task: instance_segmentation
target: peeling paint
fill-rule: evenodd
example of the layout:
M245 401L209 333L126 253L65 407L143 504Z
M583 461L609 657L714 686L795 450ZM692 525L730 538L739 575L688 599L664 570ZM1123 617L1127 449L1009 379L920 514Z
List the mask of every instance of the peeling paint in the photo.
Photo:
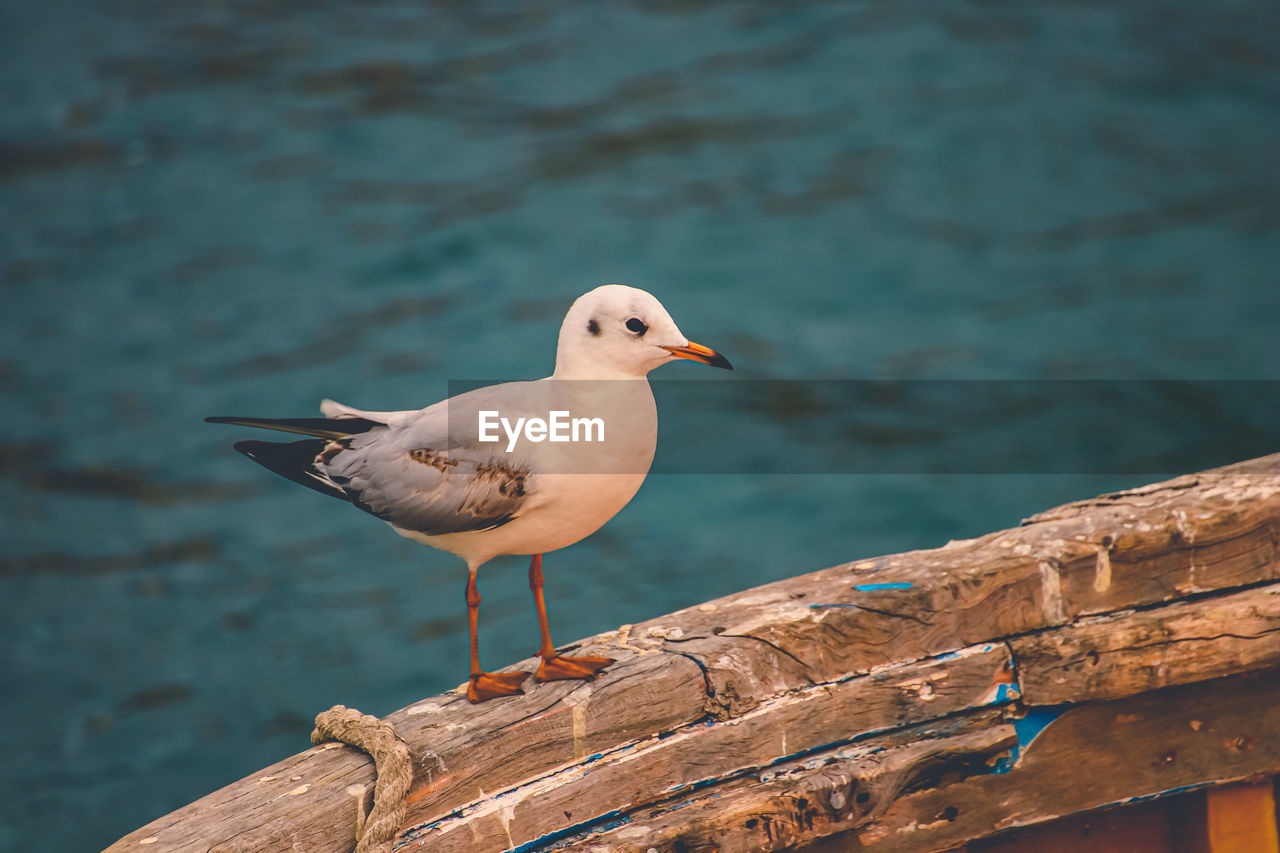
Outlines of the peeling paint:
M1197 532L1194 526L1189 523L1186 511L1181 509L1174 509L1171 513L1174 519L1174 523L1175 528L1182 539L1189 544L1193 544L1196 539Z
M591 685L587 682L563 697L574 713L574 753L577 763L491 795L480 792L480 799L405 832L401 843L430 848L435 840L465 826L473 833L486 824L496 834L498 825L549 792L576 784L603 760L616 770L637 759L651 759L657 750L679 754L682 740L699 737L702 726L741 725L758 716L770 714L775 704L819 700L828 695L832 684L848 679L838 679L774 697L731 721L702 720L632 743L583 757L581 747L585 724L586 703L591 694ZM861 741L902 727L896 723L858 733L852 740L838 740L790 752L786 730L779 731L783 753L762 767L746 768L674 786L663 793L666 797L678 791L688 797L697 791L749 773L765 782L807 768L817 768L834 759L861 758L879 753L884 749ZM619 811L592 817L581 816L579 823L515 848L530 852L577 841L630 823L630 818ZM919 664L913 661L885 665L875 674L849 675L894 678L917 690L927 684L938 690L949 672L944 665L923 678L909 678L900 668ZM1005 648L1003 643L989 642L936 656L939 662L969 657ZM989 701L1006 701L1015 695L1016 685L994 684ZM808 607L796 608L811 613Z
M1142 802L1189 792L1208 787L1214 783L1210 781L1175 787L1149 794L1134 796L1113 801L1102 806L1104 808L1110 806Z
M641 655L655 653L657 649L649 647L641 647L630 642L631 638L631 633L634 627L632 624L623 624L617 631L617 639L613 642L616 649L631 651Z
M806 605L796 604L788 602L774 602L772 607L754 608L744 615L748 618L725 627L725 634L734 635L750 634L762 628L773 628L786 623L812 619L812 609Z
M583 746L586 736L586 708L585 703L572 704L572 726L573 748L572 754L576 758L582 754Z
M853 587L855 590L867 592L872 591L909 589L913 587L913 583L909 582L888 582L884 583L860 584Z
M1045 616L1050 624L1059 624L1066 621L1066 616L1062 596L1060 573L1056 564L1048 560L1043 560L1038 563L1038 569L1041 576L1043 605Z
M1018 741L1017 745L1012 750L1009 758L998 761L992 771L1001 774L1009 772L1016 766L1021 756L1044 730L1072 706L1065 705L1049 707L1028 711L1024 717L1012 721Z
M996 682L980 697L976 704L981 705L997 705L1013 701L1021 697L1020 686L1015 682Z
M407 709L406 712L409 715L420 715L424 714L435 713L443 709L446 706L434 700L419 703Z
M1109 550L1105 547L1098 550L1095 566L1095 576L1093 586L1095 592L1104 593L1109 589L1112 581L1112 567Z
M514 817L514 805L510 805L500 808L497 812L497 817L506 837L508 849L514 847L514 841L511 834L510 827L511 822Z
M359 784L352 784L345 789L346 793L355 799L355 835L358 839L363 836L370 809L366 810L366 786Z
M566 846L565 842L571 842L585 836L589 833L602 833L631 824L631 819L618 810L604 814L592 820L547 834L519 846L510 848L509 853L529 853L556 842L563 842L559 846Z

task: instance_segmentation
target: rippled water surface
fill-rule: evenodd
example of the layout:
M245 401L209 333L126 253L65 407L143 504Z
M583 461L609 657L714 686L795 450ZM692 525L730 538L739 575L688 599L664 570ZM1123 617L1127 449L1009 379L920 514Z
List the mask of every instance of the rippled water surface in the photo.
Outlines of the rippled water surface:
M417 408L446 394L450 380L538 377L550 372L558 323L572 298L601 282L623 281L655 292L691 337L726 352L739 370L727 378L687 363L663 368L665 380L1278 379L1280 86L1274 42L1280 19L1276 3L637 3L552 5L293 2L52 2L4 5L0 39L0 276L3 285L0 618L0 722L12 736L0 774L0 849L88 850L305 746L312 715L338 701L379 715L458 684L465 674L464 572L454 559L391 535L379 521L267 474L229 449L244 432L200 423L205 414L310 415L325 395L371 409ZM685 473L672 461L606 529L546 561L552 627L561 643L781 577L879 553L940 544L1005 526L1052 504L1158 478L1159 470L1040 476L1075 465L950 474L924 441L900 470L824 475L776 464L792 424L811 415L803 394L688 393L674 385L661 414L668 446L685 434L724 436L716 474ZM528 655L537 641L521 560L506 557L483 571L482 655L493 667ZM1009 429L1043 436L1034 456L1127 430L1104 395L1061 419L1020 420L1038 407L1008 409ZM898 427L858 420L824 440L901 450ZM1152 441L1186 436L1173 417Z

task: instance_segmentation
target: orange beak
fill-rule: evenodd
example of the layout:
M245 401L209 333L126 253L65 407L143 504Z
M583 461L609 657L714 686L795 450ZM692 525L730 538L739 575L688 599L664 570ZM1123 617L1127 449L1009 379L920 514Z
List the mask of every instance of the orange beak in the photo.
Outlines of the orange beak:
M708 347L690 341L687 346L661 346L675 357L688 359L712 366L732 370L732 366L727 358Z

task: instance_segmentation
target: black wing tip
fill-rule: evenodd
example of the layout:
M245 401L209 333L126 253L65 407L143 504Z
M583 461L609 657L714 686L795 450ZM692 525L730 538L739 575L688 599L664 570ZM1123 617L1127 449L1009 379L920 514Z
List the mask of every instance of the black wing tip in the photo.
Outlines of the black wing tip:
M260 446L272 444L267 442L252 440L243 440L235 442L232 446L234 450L256 461L255 452Z
M338 438L365 433L378 428L386 428L386 423L358 417L330 418L269 418L247 417L210 416L203 419L207 423L226 424L272 430L323 438Z
M313 438L289 443L270 442L254 440L243 440L233 444L233 449L278 475L319 492L347 501L349 497L343 490L318 474L314 467L315 458L325 447L327 439Z

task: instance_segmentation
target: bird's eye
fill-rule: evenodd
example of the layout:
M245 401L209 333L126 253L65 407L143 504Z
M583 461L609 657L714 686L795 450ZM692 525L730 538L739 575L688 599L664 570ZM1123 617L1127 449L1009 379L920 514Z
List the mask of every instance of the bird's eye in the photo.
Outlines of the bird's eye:
M632 317L626 323L626 328L637 335L642 335L647 331L648 327L641 319Z

